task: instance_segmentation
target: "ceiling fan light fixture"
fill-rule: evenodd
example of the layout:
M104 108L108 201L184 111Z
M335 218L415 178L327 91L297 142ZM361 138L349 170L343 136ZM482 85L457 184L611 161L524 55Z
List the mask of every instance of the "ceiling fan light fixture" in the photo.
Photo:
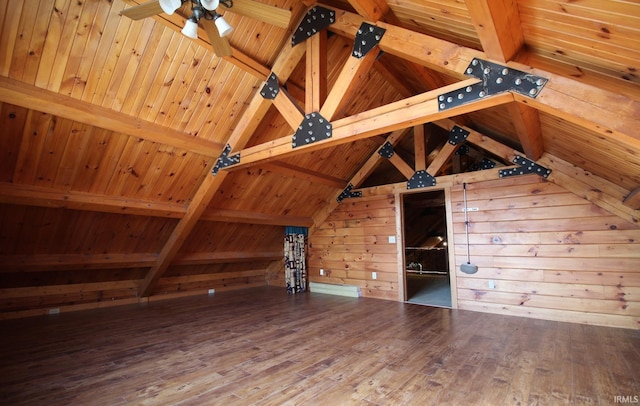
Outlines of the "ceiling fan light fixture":
M217 14L214 20L216 26L221 37L224 37L228 35L233 31L233 27L226 21L222 15Z
M190 18L186 20L185 25L182 30L182 34L188 37L193 39L197 39L198 37L198 25L197 20L193 19L194 18Z
M162 9L166 14L171 15L180 7L182 3L181 0L159 0L159 3Z
M218 0L200 0L201 5L207 10L212 11L219 7L220 1Z

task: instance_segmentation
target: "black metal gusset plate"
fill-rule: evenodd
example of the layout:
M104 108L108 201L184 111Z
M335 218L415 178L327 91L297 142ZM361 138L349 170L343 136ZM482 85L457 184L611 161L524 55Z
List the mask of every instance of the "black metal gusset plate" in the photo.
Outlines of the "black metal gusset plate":
M457 145L465 141L470 133L470 132L456 125L450 131L448 143L452 145Z
M271 73L262 89L260 93L265 99L272 100L279 94L280 88L277 76L273 73Z
M516 155L512 162L520 166L519 168L505 169L499 171L499 177L503 177L516 176L530 174L536 174L544 178L548 178L552 171L522 156Z
M292 147L294 148L310 144L325 139L331 138L332 134L332 124L317 112L314 112L306 115L303 121L298 128L292 138Z
M369 24L365 22L361 26L356 34L352 56L361 59L371 51L374 47L378 45L386 30L386 29Z
M231 150L231 147L228 143L223 150L215 165L212 170L212 174L216 176L220 169L224 168L240 163L240 153L235 154L230 157L229 154Z
M337 197L336 201L340 202L346 198L362 197L362 192L360 191L352 192L353 186L354 185L350 184L344 189L344 191Z
M420 170L415 173L407 183L407 189L415 189L427 187L436 185L436 180L434 177L424 170Z
M309 10L304 18L299 25L292 37L292 47L304 41L319 32L325 29L335 22L335 11L320 6L316 6Z
M535 98L546 84L548 80L542 77L534 75L491 62L474 58L469 65L465 73L482 80L480 82L462 89L453 91L443 94L438 97L438 102L440 111L459 106L489 96L509 91L515 92L533 98Z
M378 151L379 155L384 158L389 159L394 155L394 151L393 146L390 142L387 141Z
M470 152L470 148L466 145L462 145L456 150L455 154L461 156L467 155Z
M491 169L495 167L497 163L487 158L483 158L480 162L476 163L469 168L469 171L475 171Z

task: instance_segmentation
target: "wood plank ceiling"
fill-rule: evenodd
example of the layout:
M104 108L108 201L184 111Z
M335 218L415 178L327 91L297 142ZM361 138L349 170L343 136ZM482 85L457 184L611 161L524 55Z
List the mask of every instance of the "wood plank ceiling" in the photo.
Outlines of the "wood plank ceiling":
M177 14L132 21L119 13L138 1L104 0L7 1L0 6L0 286L2 310L17 311L107 300L125 300L191 290L263 284L270 266L279 267L284 225L315 226L323 221L348 183L363 183L370 171L367 165L385 139L408 149L408 158L378 170L377 183L406 178L420 168L444 174L454 171L448 159L453 150L443 146L446 133L455 122L549 165L559 165L573 175L565 186L629 220L638 222L640 175L640 135L636 127L640 113L640 3L634 1L502 0L328 0L322 5L336 11L336 23L304 43L292 47L290 37L314 1L258 0L292 12L290 27L281 28L230 12L224 15L234 28L230 41L234 55L220 59L211 50L203 31L197 41L179 34L184 18ZM508 93L473 103L438 114L436 95L477 82L463 74L474 56L550 79L537 99ZM290 139L305 114L318 111L333 123L333 138L293 150ZM361 60L351 56L355 33L364 21L387 29L378 46ZM241 155L241 163L211 176L211 171L226 144ZM283 89L272 102L259 95L265 80L273 71ZM411 141L426 138L431 149L420 155Z

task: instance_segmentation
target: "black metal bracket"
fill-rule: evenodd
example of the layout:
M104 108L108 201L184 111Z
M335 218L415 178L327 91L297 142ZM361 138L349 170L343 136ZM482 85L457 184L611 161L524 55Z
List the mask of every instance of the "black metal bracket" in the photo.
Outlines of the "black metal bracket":
M292 37L292 46L305 41L312 36L328 27L335 22L335 11L320 6L316 6L309 10L304 18L299 25Z
M536 174L544 178L548 178L552 171L522 156L516 155L512 161L514 163L520 166L519 168L505 169L499 171L499 177L503 177L516 176L530 174Z
M495 167L497 163L487 158L483 158L480 162L476 163L469 168L469 171L475 171L491 169Z
M470 151L470 148L467 146L469 145L462 145L456 150L455 154L461 156L467 155Z
M456 125L450 130L448 143L452 145L457 145L465 141L470 133L470 132Z
M265 99L272 100L279 94L280 88L277 76L273 73L271 73L262 89L260 93Z
M352 192L353 186L354 185L350 184L349 184L337 198L336 201L340 202L346 198L362 197L362 192L360 191Z
M390 142L387 141L378 151L378 153L381 157L389 159L394 155L394 151L393 146Z
M374 47L378 45L386 30L384 28L372 25L365 22L364 21L356 34L352 56L361 59L371 51Z
M331 138L332 134L332 124L327 120L318 112L314 112L306 115L303 121L298 128L292 138L292 147L294 148L310 144L325 139Z
M415 173L407 183L407 189L415 189L427 187L436 185L436 179L425 170L420 170Z
M515 92L533 98L537 96L548 81L548 79L504 66L495 63L474 58L471 62L466 70L466 74L483 80L476 84L468 86L464 89L460 89L443 94L438 97L439 111L455 107L490 96L510 91Z
M212 170L212 174L216 176L220 169L224 168L240 163L240 153L235 154L230 157L229 154L231 150L231 147L228 143L223 150L215 165Z

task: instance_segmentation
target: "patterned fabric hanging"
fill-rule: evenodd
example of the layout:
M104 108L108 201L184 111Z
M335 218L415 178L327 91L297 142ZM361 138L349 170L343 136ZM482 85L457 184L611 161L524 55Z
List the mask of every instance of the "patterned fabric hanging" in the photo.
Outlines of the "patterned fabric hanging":
M306 263L307 229L299 227L286 227L284 244L285 272L286 287L289 294L294 294L306 291L306 282L307 278Z

